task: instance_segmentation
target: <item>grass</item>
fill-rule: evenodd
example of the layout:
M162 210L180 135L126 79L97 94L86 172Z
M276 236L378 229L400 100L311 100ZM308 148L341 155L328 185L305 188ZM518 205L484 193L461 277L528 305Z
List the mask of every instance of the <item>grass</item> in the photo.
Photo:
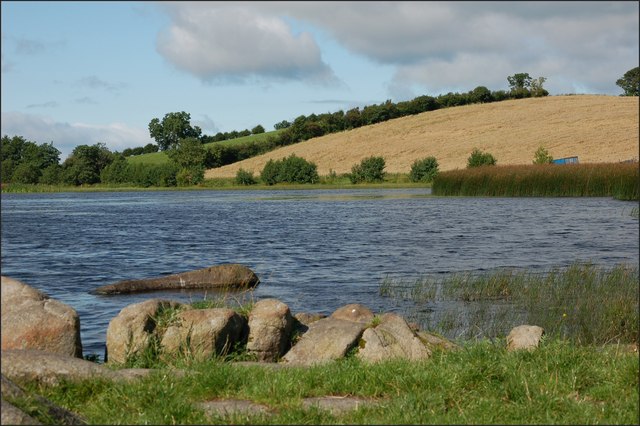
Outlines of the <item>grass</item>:
M264 141L271 136L276 136L283 130L276 130L272 131L259 134L246 136L228 140L208 143L203 145L205 148L209 148L215 145L226 146L232 146ZM160 165L170 162L166 152L156 152L154 153L150 153L127 157L128 162L131 164L141 164Z
M76 383L66 382L54 387L26 384L27 391L37 393L86 418L90 424L466 424L638 424L638 355L619 351L615 348L576 347L566 342L547 340L534 352L506 352L504 341L492 342L482 340L464 345L463 350L451 352L435 351L431 359L418 362L391 361L370 365L353 358L321 366L272 369L213 361L193 364L182 377L167 369L160 369L136 383L112 383L97 379ZM196 403L218 399L241 399L267 405L272 414L250 415L206 416ZM355 396L372 400L378 404L337 415L318 409L303 409L301 399L318 396Z
M438 175L433 182L432 189L434 195L493 196L610 196L623 200L640 200L640 179L638 162L632 163L608 163L557 165L551 164L543 165L489 166L443 172Z
M540 273L526 271L500 270L485 274L458 273L439 279L426 277L417 280L413 283L388 279L383 280L378 290L382 296L414 302L414 311L408 316L424 329L437 332L452 339L491 338L503 336L512 328L521 324L539 325L544 328L547 335L581 344L636 343L640 341L638 303L639 281L638 267L619 265L609 269L588 264L575 264L565 269L556 268Z

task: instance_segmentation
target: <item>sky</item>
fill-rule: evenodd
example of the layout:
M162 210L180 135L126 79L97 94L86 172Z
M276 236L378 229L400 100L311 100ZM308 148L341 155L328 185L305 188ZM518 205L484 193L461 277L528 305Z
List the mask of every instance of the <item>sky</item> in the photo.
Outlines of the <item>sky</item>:
M340 111L391 100L397 102L425 95L466 92L482 85L492 90L508 90L507 76L523 72L546 78L545 87L551 95L572 94L620 95L623 90L614 83L627 71L639 65L639 1L504 2L234 2L161 2L1 1L1 134L11 136L18 135L37 143L53 143L64 160L76 146L103 143L114 152L151 143L147 124L154 118L162 119L166 113L186 111L206 135L263 126L268 132L281 120L293 121L297 116Z

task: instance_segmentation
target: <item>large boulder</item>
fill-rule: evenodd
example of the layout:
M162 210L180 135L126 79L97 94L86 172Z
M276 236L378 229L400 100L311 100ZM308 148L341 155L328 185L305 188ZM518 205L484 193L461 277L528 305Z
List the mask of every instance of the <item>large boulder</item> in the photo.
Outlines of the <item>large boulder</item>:
M182 289L209 289L213 288L228 289L249 289L258 285L259 279L256 274L247 267L239 264L224 264L187 272L152 278L120 281L113 284L102 286L90 292L100 295L120 294L149 291Z
M0 424L5 425L38 425L43 424L32 417L9 402L2 398L0 402L1 419Z
M425 331L417 331L416 334L429 349L433 351L435 349L445 351L453 351L461 349L459 345L445 338L434 333L429 332Z
M259 301L253 306L248 319L249 332L247 344L247 349L249 353L257 356L258 361L269 362L275 362L289 349L290 339L293 326L293 318L287 305L276 299L264 299Z
M368 362L377 362L395 358L407 359L412 361L429 358L431 356L431 352L401 316L391 313L387 313L381 316L378 326L367 328L362 335L362 342L357 357Z
M151 299L146 301L130 305L122 309L119 314L110 321L107 331L106 342L106 352L105 361L117 363L125 363L129 357L140 354L149 346L151 339L155 334L157 318L164 312L171 310L178 310L187 306L178 302L159 299Z
M300 339L285 355L282 360L286 363L304 365L314 365L342 358L352 349L357 346L364 330L374 317L373 313L365 306L357 304L350 304L337 309L331 316L310 323L307 330Z
M235 345L241 341L246 322L244 318L231 309L221 308L211 309L193 309L179 312L175 319L167 328L161 340L160 345L164 353L169 355L178 354L191 356L198 360L205 360L215 354L224 355L232 351Z
M522 350L522 349L530 351L536 349L539 345L542 337L544 333L544 329L538 326L524 325L520 325L511 330L507 337L507 351Z
M1 344L2 350L15 349L33 349L82 358L82 347L80 333L80 320L76 311L68 305L50 298L46 294L17 280L7 277L1 276Z

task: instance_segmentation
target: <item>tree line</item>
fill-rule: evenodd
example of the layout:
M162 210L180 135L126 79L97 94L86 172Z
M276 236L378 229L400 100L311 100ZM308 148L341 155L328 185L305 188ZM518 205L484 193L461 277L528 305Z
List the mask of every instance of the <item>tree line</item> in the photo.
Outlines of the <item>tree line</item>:
M284 120L273 125L279 132L274 135L268 135L264 140L232 145L212 143L236 136L265 133L262 125L241 132L219 133L214 136L203 135L200 127L190 125L190 114L183 112L167 113L162 120L154 117L149 124L150 135L158 145L148 144L143 147L125 149L122 153L110 151L104 143L77 146L64 162L60 164L60 152L51 143L38 145L19 136L3 136L1 140L2 183L86 185L99 183L116 184L127 184L144 187L159 186L194 185L203 182L205 169L219 167L259 155L277 148L327 134L349 130L397 118L449 107L532 97L547 96L548 92L543 87L544 77L533 78L527 73L519 73L507 78L510 90L492 91L482 85L465 93L450 92L436 97L420 96L408 101L394 103L390 100L378 104L321 114L302 115L290 122ZM133 164L127 160L128 156L159 151L166 152L170 163L160 165L146 164Z

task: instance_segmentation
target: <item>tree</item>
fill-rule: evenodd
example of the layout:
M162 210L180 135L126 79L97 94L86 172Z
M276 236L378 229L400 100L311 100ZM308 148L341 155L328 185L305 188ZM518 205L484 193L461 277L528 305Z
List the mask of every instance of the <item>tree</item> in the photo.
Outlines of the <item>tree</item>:
M520 91L524 89L528 89L531 85L532 79L528 73L517 73L512 76L508 76L507 78L511 91Z
M274 125L274 129L278 130L287 128L291 126L291 123L286 120L284 120Z
M353 166L350 176L349 176L352 183L367 182L380 182L384 180L384 175L385 161L383 157L378 157L372 156L362 160L361 163Z
M616 81L616 85L622 88L624 92L623 96L640 96L640 67L636 67L631 69L624 74L622 78L621 78Z
M80 145L75 148L63 164L64 169L62 178L65 183L73 185L94 184L100 182L100 177L101 171L113 161L114 155L106 146L104 143L97 143L94 145Z
M438 163L435 157L431 156L425 158L421 160L416 160L413 164L409 176L412 182L422 182L427 183L432 181L438 172Z
M157 118L152 119L149 124L149 128L150 136L157 141L159 149L163 151L175 148L179 141L186 138L201 138L201 129L197 126L190 126L190 114L183 111L177 112L167 113L161 121Z
M467 167L469 168L487 165L496 165L496 160L491 153L484 153L475 147L468 159Z
M537 97L541 97L549 95L548 91L543 88L543 84L547 79L544 77L539 77L536 79L532 79L530 87L531 87L530 91L532 96Z
M258 134L265 133L265 130L263 126L261 125L256 125L251 131L252 134Z
M534 156L533 164L546 164L551 163L553 162L553 158L543 146L540 146L535 153Z
M207 158L207 149L202 145L198 139L194 138L187 138L179 141L174 149L169 150L167 153L168 157L180 167L188 169L198 167L204 167L206 156Z

